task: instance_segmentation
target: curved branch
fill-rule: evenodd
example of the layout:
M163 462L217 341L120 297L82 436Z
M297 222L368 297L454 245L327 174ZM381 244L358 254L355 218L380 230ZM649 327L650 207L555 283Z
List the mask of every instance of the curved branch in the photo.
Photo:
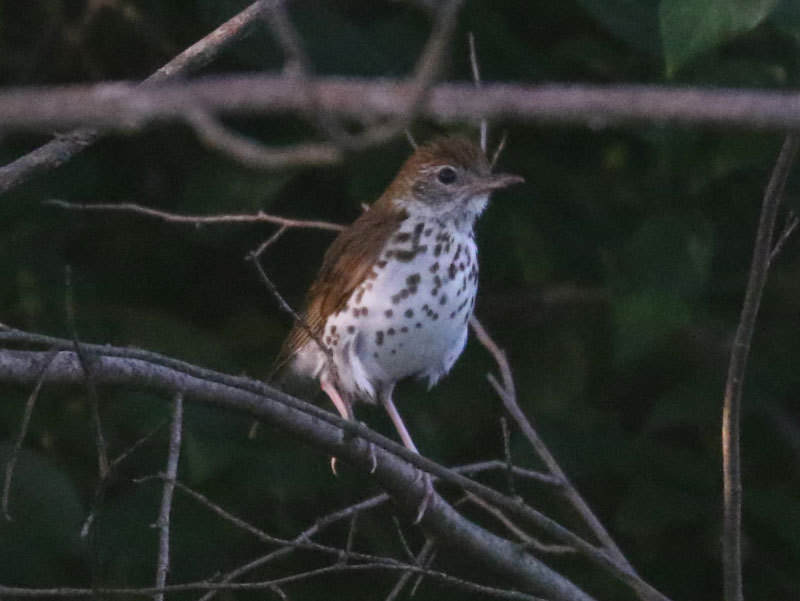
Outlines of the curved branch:
M205 379L140 359L119 357L100 351L95 358L93 375L99 386L131 386L171 395L180 390L184 392L186 399L241 412L263 419L324 451L367 471L371 465L370 455L376 456L378 465L375 476L383 487L394 497L399 509L413 516L425 493L424 479L418 477L418 470L407 461L412 456L426 469L449 481L462 479L481 496L487 496L485 488L401 447L358 424L344 421L333 415L252 381L251 388L261 388L261 393ZM443 546L457 549L503 577L536 594L543 594L553 599L591 601L592 597L537 559L521 551L518 546L487 531L466 519L438 495L433 495L421 525ZM35 384L40 375L44 352L3 349L0 353L0 381ZM53 361L44 382L51 385L78 386L83 384L83 375L79 361L73 351L61 351ZM505 505L514 503L495 492ZM371 449L366 437L379 441ZM345 436L345 430L352 432L355 436ZM243 384L248 381L236 378Z

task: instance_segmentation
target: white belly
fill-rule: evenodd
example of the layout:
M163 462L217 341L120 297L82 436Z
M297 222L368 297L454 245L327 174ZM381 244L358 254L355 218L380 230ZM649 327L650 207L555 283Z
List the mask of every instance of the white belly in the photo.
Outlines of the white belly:
M450 369L464 348L467 336L467 323L474 306L478 274L476 247L471 235L452 232L443 233L438 223L409 220L408 224L386 244L374 269L375 277L368 278L354 292L343 310L328 318L322 340L332 348L337 368L341 392L360 400L374 401L376 386L391 385L407 377L426 378L431 386ZM317 377L325 368L325 360L313 341L307 347L307 360L316 352Z

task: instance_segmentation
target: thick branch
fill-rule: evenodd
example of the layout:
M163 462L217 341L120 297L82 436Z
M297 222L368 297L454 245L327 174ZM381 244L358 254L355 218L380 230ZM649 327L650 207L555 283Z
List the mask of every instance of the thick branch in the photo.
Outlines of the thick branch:
M349 424L331 415L324 420L309 406L307 413L298 407L305 404L264 386L264 395L192 375L139 359L117 357L101 354L95 358L93 374L99 386L134 386L172 395L177 391L184 391L186 399L247 413L271 423L332 455L368 470L371 454L376 457L378 466L375 475L383 487L394 496L399 506L412 516L425 493L423 480L416 469L397 455L404 455L403 449L387 440L381 442L393 452L376 445L372 448L361 438L344 436L343 428L336 425L340 423L350 429L362 430L359 424ZM553 599L590 601L591 597L535 558L523 552L512 543L494 535L467 520L438 495L434 495L421 524L444 546L452 547L480 562L492 571L535 593L543 594ZM3 349L0 353L0 381L15 382L34 385L40 376L44 353ZM79 386L83 384L83 375L79 361L73 352L63 351L54 359L44 384ZM435 464L420 457L419 462Z
M230 115L293 113L301 115L314 108L359 121L403 117L416 93L416 83L406 80L369 80L339 77L298 78L274 74L223 76L146 87L126 82L34 88L7 88L0 91L0 127L7 129L45 130L75 126L91 126L106 130L131 131L155 121L182 121L195 112ZM779 91L638 86L484 84L480 90L469 83L445 83L432 86L419 107L419 114L440 121L495 119L582 124L596 128L620 123L663 122L781 130L800 128L800 93ZM309 84L316 90L313 107L305 93Z

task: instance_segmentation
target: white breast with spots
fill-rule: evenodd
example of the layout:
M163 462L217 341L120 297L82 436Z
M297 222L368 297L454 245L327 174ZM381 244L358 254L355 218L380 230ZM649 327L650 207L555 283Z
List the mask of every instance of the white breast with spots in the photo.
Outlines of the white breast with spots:
M408 219L400 230L389 239L370 275L354 292L344 310L330 317L326 324L323 340L332 348L338 371L341 392L366 401L375 401L375 386L391 384L410 376L427 379L430 386L448 372L464 348L467 336L467 322L473 311L478 278L477 252L472 232L464 233L444 228L440 221Z

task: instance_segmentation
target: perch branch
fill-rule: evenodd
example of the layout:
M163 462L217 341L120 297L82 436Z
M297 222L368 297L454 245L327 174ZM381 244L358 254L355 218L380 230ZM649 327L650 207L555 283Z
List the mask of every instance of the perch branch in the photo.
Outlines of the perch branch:
M377 454L378 468L375 474L381 483L395 498L402 509L413 512L426 492L415 468L422 469L448 482L477 494L519 520L537 526L559 541L576 548L590 560L638 591L646 591L651 599L666 599L630 570L626 570L606 554L534 509L454 472L410 451L352 420L347 420L276 391L259 382L219 374L163 358L156 363L118 355L142 355L142 351L93 346L99 351L95 373L99 383L106 385L136 385L146 389L173 393L180 389L196 401L242 411L261 418L306 440L325 452L368 470ZM508 541L497 539L487 546L489 533L462 518L435 492L423 522L425 528L448 544L457 546L464 553L503 568L504 574L541 592L543 584L552 598L588 599L587 595L530 556L521 556ZM40 352L5 349L0 354L0 381L35 382L35 373L30 366L42 356ZM74 353L64 351L55 362L47 379L75 386L79 374ZM0 340L21 339L58 342L50 337L26 334L15 330L0 330ZM208 378L197 377L190 372L209 374ZM163 365L185 366L177 371Z

